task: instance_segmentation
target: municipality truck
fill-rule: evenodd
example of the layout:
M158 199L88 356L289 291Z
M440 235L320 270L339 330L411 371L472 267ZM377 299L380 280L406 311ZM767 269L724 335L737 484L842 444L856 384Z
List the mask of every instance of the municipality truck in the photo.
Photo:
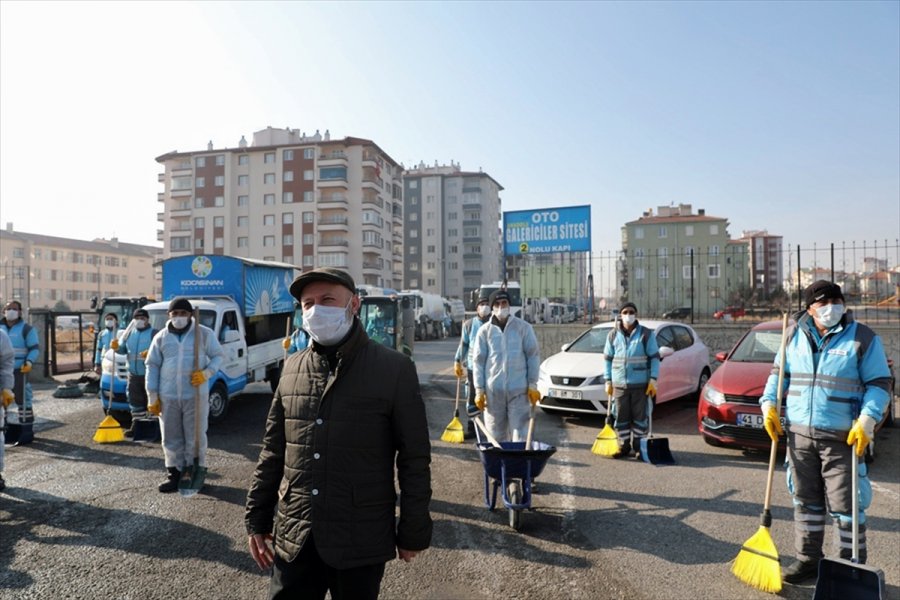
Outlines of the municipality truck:
M288 291L297 269L289 264L220 255L189 255L162 260L162 301L143 306L150 316L150 325L157 331L165 327L168 319L168 304L175 297L186 297L199 313L200 323L213 330L224 351L222 367L209 380L210 421L221 420L226 414L229 398L241 392L251 383L267 381L274 392L277 386L284 358L283 340L289 332L296 303ZM129 411L125 390L128 367L124 356L108 350L104 356L101 383L101 401L105 409L108 405L109 376L114 372L115 376L112 411ZM119 333L120 343L130 331L126 328Z

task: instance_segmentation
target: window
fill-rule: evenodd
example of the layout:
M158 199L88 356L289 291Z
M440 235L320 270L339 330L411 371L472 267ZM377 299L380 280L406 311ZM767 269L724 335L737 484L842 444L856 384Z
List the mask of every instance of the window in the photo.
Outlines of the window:
M408 199L410 205L417 205L418 203L418 197L414 196L410 196Z
M413 222L417 222L418 220L418 213L412 212L414 213L408 213L409 221Z
M414 229L411 229L409 232L409 237L412 239L417 239L418 237L418 230Z
M433 245L428 245L426 249L426 252L431 253L435 253L435 248L437 248Z
M693 236L694 234L694 229L693 225L686 225L685 228L685 235L689 237Z
M224 166L225 162L225 155L216 155L215 160L215 162L216 166Z
M224 186L224 176L222 175L216 175L214 179L214 185L217 186Z
M321 253L319 256L319 266L346 267L346 255L342 253Z
M660 226L658 232L658 237L661 238L667 238L667 227L665 226Z
M245 154L239 156L238 163L240 165L248 165L249 163L249 156Z
M195 162L197 168L201 168L205 167L206 164L205 157L196 157Z
M247 186L248 184L248 175L239 175L238 178L238 186Z
M683 275L683 279L696 279L696 268L693 268L689 265L684 265L682 268Z
M458 235L458 229L449 229L448 232L448 236L451 237L457 237Z
M194 199L194 204L195 208L203 208L205 203L204 198L200 197L198 197Z
M266 214L268 215L264 215L263 221L263 225L266 226L274 226L275 222L275 217L271 214Z
M304 255L302 261L303 259L303 266L313 266L314 262L313 261L313 256L311 255Z
M214 205L217 207L223 207L224 205L224 197L222 196L216 196L214 200Z
M661 265L660 264L658 274L659 272L659 278L662 279L668 279L669 275L669 272L668 265Z
M268 236L264 236L263 241L263 246L266 247L274 247L275 245L275 236L270 235Z
M408 248L408 254L412 255L416 255L418 254L418 250L417 246L411 244Z
M418 187L418 181L416 180L413 180L409 181L409 188L412 189L417 189Z
M347 180L347 168L342 166L337 166L333 167L324 167L319 169L319 178L322 180ZM304 179L312 179L312 171L309 172L309 177L307 177L307 172L304 172Z
M635 279L639 280L643 280L645 277L645 272L643 267L635 267L634 269Z
M707 265L708 271L708 278L715 279L720 277L720 269L718 264Z
M224 239L222 238L214 238L214 248L224 248Z
M248 247L248 237L238 237L237 240L237 245L239 248L243 248Z
M315 155L315 149L311 148L305 148L304 151L303 155L304 159L314 159Z
M642 259L644 256L644 248L635 248L634 251L634 257L637 259Z
M293 244L293 235L291 234L284 234L282 237L282 245L285 246L292 246Z
M435 230L432 228L427 228L426 231L426 236L431 237L435 235Z
M201 188L205 187L205 178L203 177L197 177L196 180L196 186L197 188Z
M220 227L218 228L224 227L224 216L215 216L214 219L213 226L216 227Z
M314 179L314 171L312 170L304 170L303 175L303 179L307 181L310 181Z
M202 250L204 246L204 242L203 238L195 238L194 243L194 248L196 249L200 249Z
M287 212L289 213L282 213L282 223L285 224L293 224L294 220L294 216L293 213Z
M173 177L171 189L174 191L183 190L189 190L192 185L192 177Z
M275 158L275 153L273 152L268 152L264 154L264 163L267 164L273 164L276 162Z
M249 197L246 195L240 195L237 199L237 205L240 207L245 207L249 205Z
M248 227L249 225L249 217L245 216L241 216L237 217L237 226L240 227Z
M668 248L666 247L662 247L658 248L657 254L659 258L667 258L668 254Z
M718 245L714 245L710 247L710 256L718 256L719 254L719 247Z
M303 245L313 245L314 241L314 235L312 234L304 234L302 240Z
M693 247L691 246L685 246L683 250L684 254L684 256L690 257L693 251Z
M294 171L285 171L283 174L283 181L287 182L291 182L294 181L293 172Z
M635 239L644 239L644 231L643 227L637 227L634 229Z
M419 269L419 263L414 261L408 263L409 265L409 269L414 271L418 271Z
M294 156L294 154L293 150L284 150L283 153L283 161L293 160Z
M190 249L190 237L172 237L170 240L170 249L174 251L182 251Z
M275 175L274 173L265 173L264 176L264 184L273 184L276 182Z
M288 204L293 203L293 192L283 192L282 203L284 204Z
M456 212L450 212L448 215L448 220L457 220L458 218L458 213Z
M419 282L418 278L414 278L410 280L410 287L414 289L419 287L418 280Z
M264 205L274 205L275 203L275 195L273 194L265 194L264 197Z
M314 200L314 195L312 191L304 191L303 194L303 202L313 202Z
M312 212L304 212L302 216L303 221L301 222L306 223L313 223L314 221L314 213Z
M458 246L456 245L452 245L450 246L449 247L449 253L454 254L458 253Z

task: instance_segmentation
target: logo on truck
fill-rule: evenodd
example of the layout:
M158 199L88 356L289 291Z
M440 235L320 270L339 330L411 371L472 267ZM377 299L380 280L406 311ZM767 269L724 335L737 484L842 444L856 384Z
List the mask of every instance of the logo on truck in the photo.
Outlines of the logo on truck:
M211 273L212 267L212 263L208 257L204 256L198 256L191 262L191 269L193 274L198 277L205 278Z

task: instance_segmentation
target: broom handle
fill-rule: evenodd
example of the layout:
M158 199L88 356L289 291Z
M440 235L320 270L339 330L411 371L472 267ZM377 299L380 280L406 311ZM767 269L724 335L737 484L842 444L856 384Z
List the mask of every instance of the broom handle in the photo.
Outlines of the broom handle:
M484 434L487 439L494 447L499 448L503 448L500 444L488 431L481 418L476 416L474 419L475 424L479 427Z
M858 513L859 509L858 502L858 457L856 453L856 444L851 447L851 456L852 466L851 471L852 487L852 563L859 564L859 517Z
M533 435L535 420L535 406L531 405L530 414L529 424L527 432L525 449L530 450L532 445Z
M785 365L787 322L788 324L788 312L783 312L782 333L779 351L780 355L778 376L776 394L776 418L780 419L780 415L783 396L783 386ZM778 444L777 440L773 440L771 446L764 506L764 514L768 513L770 506L772 486L777 453Z
M457 378L456 394L455 401L455 413L458 417L458 406L460 397L461 379L462 378Z
M195 404L195 429L194 452L194 458L199 461L200 414L200 393L199 386L194 386ZM199 310L195 308L194 313L194 371L199 370L199 345L201 341L201 334L199 320Z

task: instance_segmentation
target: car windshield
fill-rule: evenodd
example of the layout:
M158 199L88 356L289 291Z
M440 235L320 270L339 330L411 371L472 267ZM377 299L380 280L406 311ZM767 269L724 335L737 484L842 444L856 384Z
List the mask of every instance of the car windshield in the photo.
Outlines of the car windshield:
M752 331L747 334L735 349L728 360L742 362L773 363L777 352L780 346L781 336L781 330Z

